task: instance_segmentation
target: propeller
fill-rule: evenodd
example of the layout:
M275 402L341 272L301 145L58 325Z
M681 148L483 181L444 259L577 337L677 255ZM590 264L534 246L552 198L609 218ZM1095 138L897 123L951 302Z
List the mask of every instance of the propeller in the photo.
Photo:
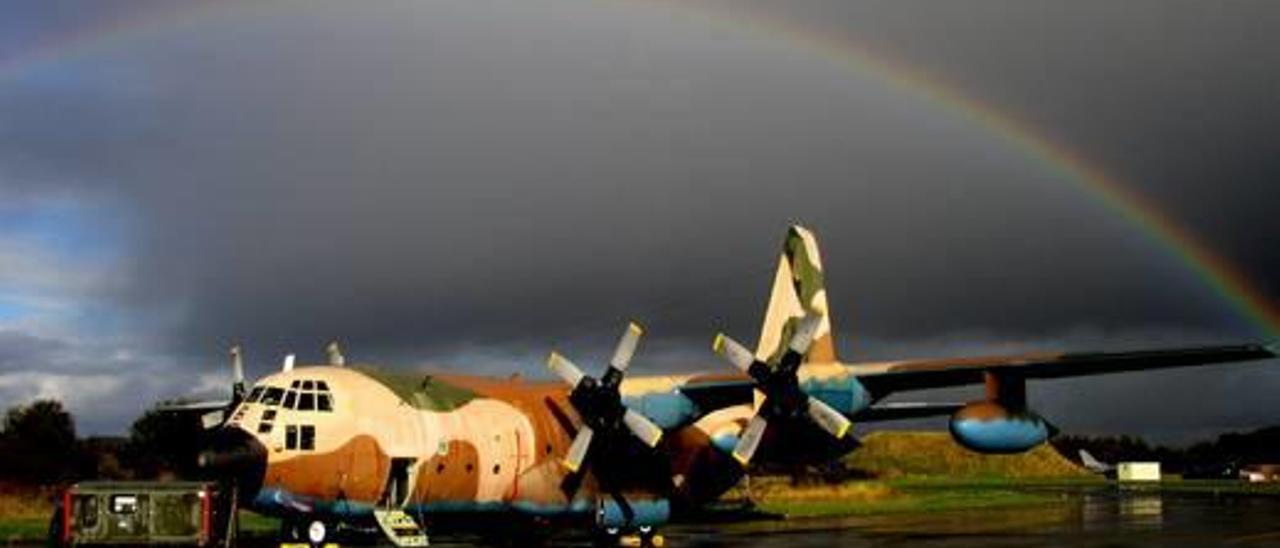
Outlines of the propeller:
M821 315L809 315L797 321L786 351L774 367L757 359L753 353L741 344L722 333L718 334L713 343L714 351L751 377L756 387L765 397L757 413L747 425L732 453L733 457L744 466L749 463L758 448L771 420L806 418L838 440L845 437L853 424L848 418L821 400L805 393L800 387L797 373L805 355L812 343L821 321Z
M232 401L229 407L233 408L245 398L246 392L246 388L242 355L242 351L240 345L236 344L231 347L229 351L231 360L232 376Z
M340 367L345 366L346 362L345 357L337 340L333 340L325 347L329 365Z
M656 447L663 435L662 429L640 413L626 407L622 402L619 388L644 330L635 322L631 322L620 339L605 374L598 380L585 374L578 366L557 352L551 352L547 362L548 367L572 388L569 397L570 402L582 418L583 422L571 444L563 463L570 471L576 473L588 458L594 440L601 437L609 438L621 435L624 428L648 447Z

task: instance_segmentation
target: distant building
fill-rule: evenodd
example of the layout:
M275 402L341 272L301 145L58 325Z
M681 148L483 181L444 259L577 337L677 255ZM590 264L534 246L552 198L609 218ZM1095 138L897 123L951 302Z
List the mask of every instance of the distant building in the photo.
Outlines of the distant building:
M1253 483L1280 481L1280 464L1254 464L1241 467L1240 472L1240 478Z
M1117 480L1124 482L1157 482L1161 480L1161 464L1158 462L1122 462L1117 465Z

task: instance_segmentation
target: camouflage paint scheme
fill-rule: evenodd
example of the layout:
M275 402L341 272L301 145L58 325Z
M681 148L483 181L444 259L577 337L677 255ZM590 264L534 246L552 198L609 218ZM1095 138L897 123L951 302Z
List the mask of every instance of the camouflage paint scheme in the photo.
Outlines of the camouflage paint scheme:
M442 374L415 374L357 365L349 366L302 366L261 379L256 386L288 390L295 381L325 382L332 395L332 412L302 411L250 401L242 402L224 428L243 429L268 448L267 467L252 507L268 514L329 516L341 519L367 514L377 505L399 506L431 515L453 512L511 511L539 516L590 515L604 496L588 468L580 483L566 488L569 471L560 463L582 421L568 400L569 387L563 384ZM787 232L755 354L759 360L777 365L799 317L819 314L822 320L798 374L801 388L854 420L887 395L898 391L986 382L994 392L955 415L966 424L993 427L996 452L1031 448L1021 439L1001 440L1009 419L1027 417L1022 380L1272 357L1270 350L1254 346L1128 354L1042 354L1008 357L851 364L838 362L817 240L809 230L795 225ZM627 488L630 501L669 500L677 511L714 500L738 481L744 471L729 455L760 400L749 377L737 373L631 377L619 387L624 402L659 425L666 433L652 458L632 461L637 482ZM807 435L804 426L785 426L765 440L763 453L818 462L856 448L856 440ZM386 500L393 459L413 459L407 473L411 491L404 500ZM285 442L286 425L314 425L314 450L289 449ZM258 434L267 407L277 412L271 432ZM878 419L893 419L892 412L879 412Z

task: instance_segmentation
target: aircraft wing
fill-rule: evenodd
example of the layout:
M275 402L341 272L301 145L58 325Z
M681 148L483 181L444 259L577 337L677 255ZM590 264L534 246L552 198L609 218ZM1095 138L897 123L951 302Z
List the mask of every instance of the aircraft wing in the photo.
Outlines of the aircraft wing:
M959 403L900 402L877 404L859 412L851 418L856 422L878 422L952 415L963 408L965 404Z
M707 412L732 406L752 403L754 396L754 388L749 377L742 375L703 375L689 379L678 389L700 409Z
M986 371L1015 374L1024 379L1048 379L1266 359L1278 357L1276 351L1260 344L1120 352L1092 353L1043 353L971 358L934 359L855 364L844 366L870 394L874 401L894 393L983 383ZM640 389L628 396L642 400L667 393L675 386L703 413L731 406L752 403L755 389L749 376L738 374L702 374L676 379L670 377L636 378L633 382L659 381L650 389ZM963 405L953 403L879 403L861 411L851 418L860 422L890 421L952 414ZM640 404L651 417L657 417L665 407L655 402L653 406ZM688 418L683 415L660 421L664 426L677 424Z
M991 357L914 360L849 366L862 384L877 398L896 392L937 388L982 383L986 371L1014 374L1025 379L1048 379L1222 363L1275 358L1276 351L1263 345L1247 344L1242 345L1196 347L1190 348L1098 353L1044 353Z

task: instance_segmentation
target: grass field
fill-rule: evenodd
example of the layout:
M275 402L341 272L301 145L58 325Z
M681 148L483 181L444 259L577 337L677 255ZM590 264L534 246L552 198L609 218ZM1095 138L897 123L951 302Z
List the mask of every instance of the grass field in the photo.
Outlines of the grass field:
M842 461L855 477L867 478L834 484L794 483L790 477L768 476L751 478L749 494L744 483L725 495L728 500L750 500L762 511L794 518L915 513L1030 505L1053 503L1058 497L1023 489L1028 486L1050 487L1059 485L1104 484L1102 478L1081 469L1047 445L1019 455L980 455L957 446L946 432L909 432L886 431L872 433L863 438L863 446Z
M47 489L22 489L9 486L0 487L0 543L9 544L20 541L42 540L46 534L53 506L52 502L53 490Z
M1010 455L981 455L957 446L947 432L917 432L881 431L871 433L861 440L863 445L843 459L844 466L878 479L908 478L912 477L983 478L1009 479L1046 478L1063 479L1096 477L1065 458L1049 445L1044 444L1025 453Z

